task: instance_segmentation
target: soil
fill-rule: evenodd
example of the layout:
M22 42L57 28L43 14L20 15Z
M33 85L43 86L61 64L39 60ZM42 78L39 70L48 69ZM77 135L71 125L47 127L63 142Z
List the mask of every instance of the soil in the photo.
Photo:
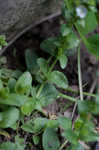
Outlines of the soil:
M20 37L14 44L9 47L3 55L7 57L7 68L14 69L18 68L25 72L26 68L24 56L25 50L28 49L35 50L39 56L48 58L48 54L44 53L40 48L40 44L43 40L48 38L49 37L54 37L58 35L59 35L60 25L61 20L61 16L51 19L35 27L30 30L25 34ZM82 78L83 86L84 84L83 90L87 92L91 92L94 93L96 89L96 87L98 83L94 82L96 81L96 73L99 69L99 61L97 61L95 57L89 54L87 50L85 48L83 44L82 43L81 52L81 60L82 74ZM78 82L77 63L77 55L75 52L75 55L71 56L68 57L68 62L67 66L63 71L59 66L59 64L58 63L55 67L64 73L67 77L70 85L72 89L76 90L79 89L78 86ZM66 100L62 99L58 99L60 100L56 101L52 104L45 108L44 109L50 114L57 116L63 114L64 116L71 117L72 115L72 111L74 106ZM23 136L27 145L30 145L31 141L31 134L23 133L23 131L20 131L20 135ZM26 150L38 150L38 147L37 147L33 145L32 146L30 149L26 148ZM8 141L9 140L2 137L0 137L0 142L4 141ZM96 143L91 143L92 150L96 147ZM78 94L74 94L70 93L68 94L76 97L80 97L79 96ZM13 131L11 131L13 134L14 135L17 134ZM75 112L74 119L77 116ZM98 28L97 30L94 32L98 32ZM12 139L13 141L13 136L12 137L11 141ZM94 149L97 150L99 149Z

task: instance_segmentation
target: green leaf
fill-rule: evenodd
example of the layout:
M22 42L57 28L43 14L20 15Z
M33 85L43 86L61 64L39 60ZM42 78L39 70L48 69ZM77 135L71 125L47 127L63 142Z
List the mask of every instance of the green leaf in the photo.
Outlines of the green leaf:
M87 48L89 52L96 56L96 58L98 58L99 60L99 34L95 34L87 38L88 44L89 45L86 45Z
M99 93L97 93L96 96L95 102L98 104L99 104Z
M0 70L0 79L5 79L6 81L10 78L12 74L12 70L11 69L3 68L1 69Z
M40 130L44 129L46 126L48 122L48 119L39 117L39 118L34 119L36 120L30 120L28 121L24 124L23 124L21 128L25 131L32 133L36 133L40 132Z
M94 12L90 11L87 13L87 15L84 20L85 20L85 26L83 27L79 25L79 22L78 24L79 28L83 35L85 35L91 32L97 27L98 23Z
M19 70L16 70L12 72L11 77L17 79L23 74L23 72Z
M76 150L84 150L84 147L79 143L78 143L75 149Z
M29 98L27 102L26 100L26 102L21 108L22 113L25 115L30 115L31 113L35 108L35 99L31 98L30 99Z
M77 145L73 145L73 144L68 148L66 149L69 150L84 150L84 148L79 142Z
M7 46L6 37L4 35L0 35L0 46L2 49L2 46Z
M72 122L69 118L63 117L59 117L58 120L59 124L62 128L67 130L72 128Z
M5 142L1 144L0 145L0 150L24 150L25 146L23 142L24 140L23 139L18 137L17 135L15 138L15 143L9 142Z
M83 135L81 136L81 140L85 141L86 142L95 142L95 141L99 142L99 134L97 134L92 132L88 132L88 134L87 135Z
M7 64L7 60L6 56L1 56L0 59L0 65L6 65Z
M54 129L50 128L48 128L44 131L43 136L43 146L44 150L58 150L60 145L60 143L57 135Z
M67 65L67 61L68 61L67 57L63 54L64 55L59 56L59 60L61 68L64 69L65 69L66 65Z
M74 129L77 130L81 129L81 128L84 124L85 123L81 118L80 116L75 122L74 125Z
M3 83L0 79L0 92L3 88Z
M2 114L2 120L0 122L0 127L2 128L6 128L10 127L14 124L16 123L16 122L19 118L19 110L17 108L11 107L12 108L7 108L9 109L5 111L0 113L1 116Z
M20 107L20 106L24 105L24 104L28 99L28 97L24 95L14 94L8 94L6 98L2 98L1 96L0 100L0 104L11 105L12 106L16 106Z
M33 86L31 89L31 96L34 98L36 98L36 87Z
M59 87L65 89L68 87L68 82L66 77L62 72L56 71L55 71L51 72L51 74L49 76L49 81L55 84Z
M93 114L98 115L99 113L99 104L97 103L95 103L95 108L94 106Z
M15 143L17 150L24 150L25 147L24 143L24 139L19 137L20 136L16 136L15 139Z
M72 129L70 129L66 130L63 134L63 135L70 143L74 144L74 145L78 143L78 136L75 131L72 131Z
M62 24L61 27L61 32L62 36L67 36L70 32L71 34L72 29L71 31L71 27L70 29L66 24Z
M34 124L33 129L35 133L40 131L40 130L45 128L48 122L48 119L39 117L34 120Z
M90 101L86 100L87 101L78 101L78 109L80 114L88 114L89 112L93 112L95 105L94 101Z
M16 149L16 145L14 143L10 142L5 142L1 144L0 145L0 150L17 150L19 149Z
M34 133L33 126L33 120L30 120L28 121L21 126L22 130L23 130L30 133Z
M14 92L14 88L16 83L16 80L14 78L10 78L8 82L8 87L10 90L10 92Z
M17 93L24 94L28 92L30 90L32 82L32 77L30 73L28 72L24 72L26 73L23 73L21 77L19 77L18 81L17 81L15 86L15 90Z
M77 47L79 45L80 41L77 36L73 31L72 33L70 33L67 37L67 49L71 49Z
M97 91L95 102L95 108L93 112L95 114L99 114L99 88Z
M33 137L33 141L35 145L39 144L40 138L39 136L34 135Z
M82 141L88 142L95 141L99 141L99 134L96 134L94 131L95 127L93 122L88 120L87 119L84 123L83 121L83 124L80 129L79 139ZM88 117L88 116L87 115L87 117Z
M58 128L59 125L58 120L48 120L47 127L48 128Z
M37 71L38 68L37 61L38 56L37 55L34 51L35 50L31 50L27 49L25 52L25 58L27 69L31 72Z
M44 74L46 76L48 72L48 64L46 60L47 59L42 58L38 58L40 59L37 59L37 62L40 68L40 69Z
M7 97L8 99L9 92L9 88L7 87L3 88L0 90L0 95L2 100L6 99Z
M59 43L58 40L58 38L48 38L48 39L42 42L40 46L41 48L42 49L46 52L52 55L52 56L56 56L56 49Z
M40 102L42 106L47 106L47 105L52 103L53 101L57 99L58 94L59 94L56 88L54 88L56 87L51 84L45 84L45 85L39 97Z
M83 124L80 130L79 139L82 141L88 142L93 141L99 141L99 135L94 132L94 127L95 129L94 123L91 121L86 120ZM87 115L87 117L88 117L88 116Z

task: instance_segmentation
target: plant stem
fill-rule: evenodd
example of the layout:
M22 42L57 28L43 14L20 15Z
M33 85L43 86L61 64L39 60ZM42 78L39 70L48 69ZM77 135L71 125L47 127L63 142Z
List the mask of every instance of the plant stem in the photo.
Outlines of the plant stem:
M88 96L94 97L95 99L96 95L91 93L83 92L83 95ZM65 90L73 93L79 93L79 91L77 90L73 90L72 88L68 88Z
M83 34L82 34L78 25L77 24L76 22L75 24L74 24L82 40L85 45L87 45L87 47L91 48L89 45L88 41L87 40Z
M49 69L49 73L52 71L57 61L57 58L56 58L53 63Z
M77 105L77 101L74 105L74 106L71 119L73 120L74 115L76 110Z
M45 84L45 83L46 82L42 83L37 93L36 97L38 98Z
M81 69L80 56L80 46L78 49L78 75L79 85L80 95L80 99L83 100L83 93L82 82Z
M66 140L61 146L59 149L60 150L62 150L67 143L69 141Z
M73 102L77 102L77 99L70 96L66 95L62 93L59 93L59 97L61 97L69 100Z

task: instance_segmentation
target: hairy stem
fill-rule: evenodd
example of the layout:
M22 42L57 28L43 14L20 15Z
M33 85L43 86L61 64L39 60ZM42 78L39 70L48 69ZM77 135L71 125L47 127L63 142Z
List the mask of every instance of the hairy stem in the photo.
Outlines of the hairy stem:
M64 147L68 142L67 139L61 146L59 149L60 150L62 150Z
M80 95L80 99L83 100L83 93L82 82L81 69L80 56L80 46L78 49L78 75L79 85Z
M49 74L53 69L54 67L57 62L57 58L56 58L53 63L50 67L49 70Z
M71 88L67 88L66 91L67 91L78 94L80 92L78 90L74 90ZM83 92L83 95L88 96L94 97L95 99L96 95L94 94L86 92Z
M77 99L70 96L66 95L62 93L61 94L60 92L58 97L61 97L69 100L73 102L77 102Z

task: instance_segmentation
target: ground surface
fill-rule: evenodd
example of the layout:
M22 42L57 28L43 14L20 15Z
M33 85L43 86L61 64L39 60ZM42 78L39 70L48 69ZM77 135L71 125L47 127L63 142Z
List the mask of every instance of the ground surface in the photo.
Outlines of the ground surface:
M60 21L60 17L56 18L51 20L49 20L34 28L29 31L19 39L10 47L7 50L4 54L7 58L7 67L13 69L19 68L20 69L24 71L26 70L26 67L24 57L24 53L26 49L30 49L34 50L35 49L38 54L42 57L47 57L47 53L46 55L40 48L40 45L41 41L49 37L54 37L58 35L59 33ZM84 87L84 91L89 92L95 92L96 88L96 73L99 68L99 63L95 58L95 57L90 55L87 51L83 45L82 44L81 53L81 57L82 75L82 79ZM72 89L77 90L78 88L78 83L77 64L77 57L75 52L75 55L71 56L68 57L68 63L67 67L63 70L61 70L58 64L55 67L57 68L66 74L67 78L68 78L69 84L72 88ZM59 114L63 114L63 115L68 117L72 117L72 110L74 106L67 101L63 99L59 99L59 100L50 105L46 108L45 108L48 113L53 115L58 116ZM19 131L21 136L24 137L26 143L29 145L31 141L31 134L27 134L22 132L23 131ZM12 136L12 141L14 136L16 133L15 132L8 129L8 132L13 135ZM26 150L38 150L38 148L34 146L32 146L31 149L26 148ZM0 142L5 141L9 140L5 138L3 138L5 137L0 137ZM80 97L79 96L78 94L73 94L69 92L69 95L72 95L76 97ZM96 146L95 147L96 143L92 143L92 149L94 150L94 149ZM75 120L76 114L76 113L75 113L74 118ZM97 149L95 149L95 150L99 150L99 148Z

